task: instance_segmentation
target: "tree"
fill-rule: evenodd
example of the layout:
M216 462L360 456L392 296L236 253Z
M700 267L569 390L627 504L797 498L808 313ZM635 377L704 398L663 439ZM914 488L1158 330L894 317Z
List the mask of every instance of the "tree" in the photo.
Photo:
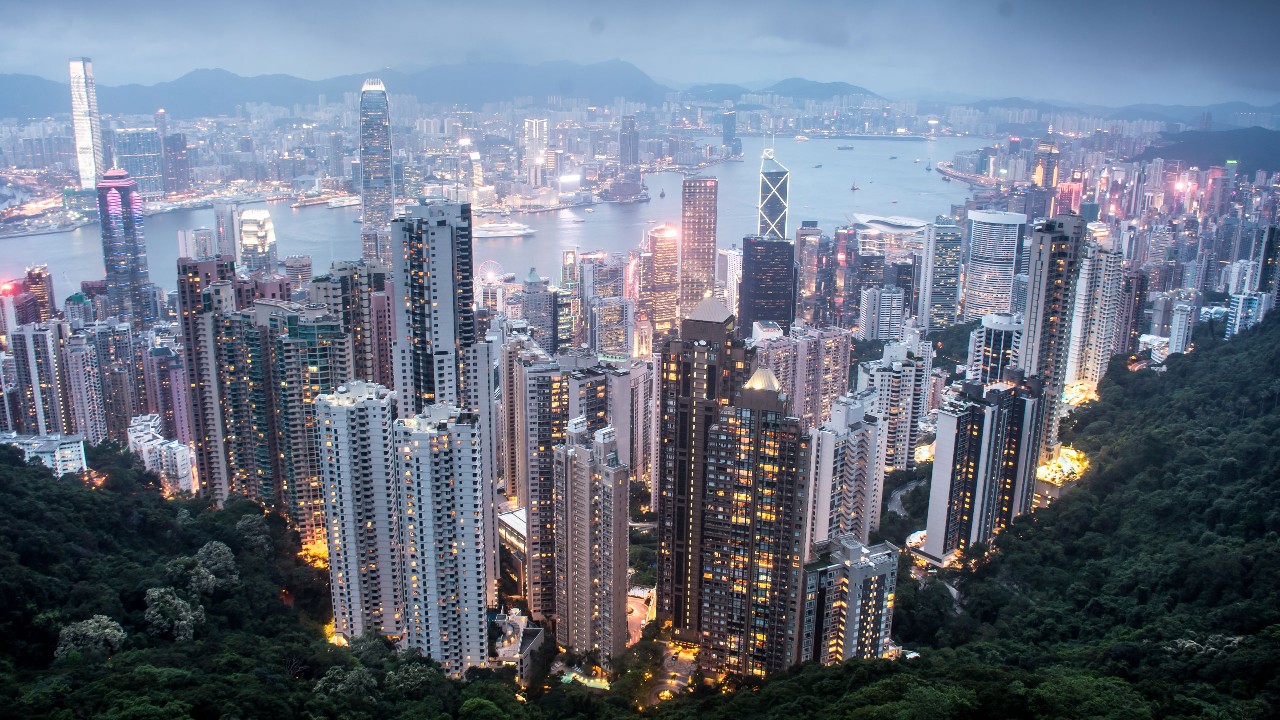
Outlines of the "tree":
M197 603L193 608L191 603L179 597L176 591L170 587L148 589L145 598L147 606L145 619L148 624L148 633L157 636L168 636L178 643L187 642L193 639L196 627L203 624L205 620L205 609Z
M127 635L121 625L113 619L103 615L96 615L91 618L83 621L72 623L61 629L54 657L63 658L78 654L108 655L120 649L126 639Z

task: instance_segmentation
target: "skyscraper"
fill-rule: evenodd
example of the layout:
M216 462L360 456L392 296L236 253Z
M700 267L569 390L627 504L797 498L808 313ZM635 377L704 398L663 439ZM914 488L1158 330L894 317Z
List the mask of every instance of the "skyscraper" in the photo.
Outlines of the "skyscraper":
M652 325L655 338L675 330L680 317L680 237L677 228L661 224L649 230L646 236L646 247L642 255L640 291L639 295L641 311L646 315Z
M1046 399L1037 380L992 383L988 386L969 382L943 402L938 414L936 447L930 487L926 540L919 553L933 562L946 565L976 544L989 544L1014 518L1031 510L1039 455L1039 435Z
M90 190L95 188L104 171L102 139L96 96L96 91L91 58L83 57L70 59L70 79L73 133L75 138L77 162L81 189Z
M983 316L979 327L972 331L970 339L968 367L966 373L967 379L985 385L1000 381L1004 376L1005 370L1017 366L1017 353L1022 341L1023 325L1020 317L1006 313L998 313Z
M788 668L797 661L803 578L802 565L806 557L805 534L811 443L798 418L788 416L784 391L768 368L757 369L731 405L721 405L707 434L703 505L693 509L702 513L700 532L700 667L714 675L761 676Z
M82 335L74 335L67 340L65 351L65 368L74 432L84 435L85 441L91 445L96 445L106 439L106 421L101 382L95 347Z
M191 190L192 182L191 162L188 153L186 136L182 133L175 133L163 136L163 170L164 190L165 194L182 194Z
M230 256L233 260L240 256L239 247L240 217L242 210L239 202L229 201L215 201L213 207L215 215L215 252L208 257ZM203 256L192 255L191 259L198 259Z
M1194 308L1186 303L1174 304L1170 326L1169 353L1185 353L1190 350L1194 324Z
M221 504L230 492L230 481L224 448L226 440L221 418L221 395L217 347L218 315L225 309L234 310L234 297L231 292L230 281L234 276L234 257L226 255L215 258L179 258L177 280L179 317L182 335L183 364L186 372L190 401L191 427L194 435L195 457L200 492ZM212 287L221 288L220 292L210 293Z
M658 493L658 615L671 621L677 638L697 644L701 640L703 527L703 514L707 503L708 441L709 429L718 419L721 406L734 403L751 372L751 353L742 342L734 339L734 317L718 300L706 299L682 322L680 337L668 339L662 346L660 364L655 369L658 385L656 407L659 416L654 470Z
M71 409L71 398L66 381L64 346L70 333L69 325L64 321L54 321L46 324L27 324L8 330L8 340L14 363L14 383L18 393L17 425L21 428L20 432L33 435L69 434L75 429Z
M99 212L108 298L108 314L123 319L129 319L141 328L156 319L156 311L149 273L143 227L143 203L135 181L123 170L114 169L106 172L97 186Z
M870 412L880 418L885 470L910 470L915 468L914 450L919 436L919 426L928 379L926 361L916 356L906 343L889 343L884 346L882 359L862 364L859 374L858 383L859 397L865 390L874 390L869 402Z
M1026 231L1026 214L989 211L970 211L968 215L969 223L969 261L965 270L964 301L964 317L966 321L976 320L987 314L1010 312L1013 279Z
M163 154L163 137L153 128L124 128L113 131L113 158L116 166L127 172L137 182L139 195L146 201L160 200L164 195Z
M309 302L323 303L341 320L343 329L352 338L353 354L353 374L355 378L389 387L394 387L391 350L392 342L389 271L388 266L380 261L334 261L328 272L312 279L306 286Z
M798 271L797 304L797 318L818 327L836 324L837 275L836 271L838 259L830 237L822 232L816 221L803 221L801 227L796 231L795 242Z
M760 189L758 207L758 235L765 238L787 239L787 222L789 195L789 171L776 160L773 148L768 148L763 151L760 174Z
M241 212L239 226L240 269L248 275L263 274L276 274L278 265L275 234L272 220L268 211L264 209L251 209Z
M833 403L849 390L850 349L851 331L835 327L819 328L797 325L789 336L755 338L754 346L757 366L769 368L781 384L788 397L790 412L801 420L807 430L830 419Z
M857 336L860 340L900 341L903 337L903 325L906 314L906 295L901 287L883 286L885 287L865 287L860 294Z
M942 329L954 324L959 320L961 261L963 251L963 234L960 228L949 218L939 216L935 222L927 226L923 255L923 274L920 284L920 297L917 315L926 329Z
M679 254L680 314L688 313L705 298L712 294L715 282L718 180L712 178L684 178L682 185L682 209Z
M388 94L381 80L368 78L363 85L360 96L360 153L362 216L362 258L390 262L391 242L387 227L394 215L394 189L392 167L391 123Z
M636 125L636 119L634 115L624 115L620 120L618 137L619 153L619 162L624 168L639 165L639 136Z
M395 414L395 394L382 386L357 381L316 398L316 416L322 473L324 505L335 635L349 641L369 632L397 638L403 634L402 597L405 590L401 549L402 492L392 431Z
M395 421L393 432L398 485L404 486L401 519L404 598L404 645L436 660L451 677L461 677L469 668L483 666L487 658L487 598L492 579L489 574L489 537L495 534L484 527L491 514L484 509L491 501L488 484L483 478L480 419L474 414L444 405L431 405L419 414Z
M628 468L619 462L617 436L611 425L589 434L585 416L570 420L564 443L554 448L556 592L556 632L558 644L581 653L597 652L603 659L620 657L627 647L628 505Z
M880 461L880 440L881 424L876 416L869 414L870 408L865 400L846 395L834 401L830 419L811 431L813 451L812 480L806 543L810 545L848 533L860 542L865 542L871 531L879 527L884 485L885 468Z
M815 543L811 559L805 565L804 603L800 634L800 650L796 662L814 661L825 664L839 664L854 658L872 660L889 656L892 645L890 634L898 564L898 549L889 542L867 547L851 533Z
M738 330L742 337L749 337L755 322L775 322L785 331L789 331L795 317L797 272L795 262L795 246L783 237L765 237L747 236L743 241L742 274L738 295L739 305Z
M47 264L38 264L26 269L24 284L26 291L36 298L37 322L48 322L58 314L57 310L52 277Z
M1032 237L1029 262L1027 307L1024 319L1024 334L1019 356L1019 366L1028 377L1036 376L1044 383L1046 403L1041 434L1041 457L1047 459L1057 451L1058 427L1064 412L1063 392L1065 388L1071 329L1080 259L1084 244L1085 222L1078 216L1063 215L1055 217L1036 227Z
M1077 384L1089 391L1095 390L1105 371L1113 354L1122 314L1123 292L1123 258L1105 235L1096 238L1090 227L1090 237L1083 248L1077 284L1065 381L1067 385Z

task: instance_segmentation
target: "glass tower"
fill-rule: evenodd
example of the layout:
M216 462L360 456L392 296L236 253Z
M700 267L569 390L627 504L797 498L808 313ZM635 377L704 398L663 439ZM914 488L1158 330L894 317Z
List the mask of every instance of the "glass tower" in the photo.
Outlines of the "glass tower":
M789 170L775 159L773 148L764 150L761 164L759 206L759 226L758 233L761 237L785 239L787 235L787 224L789 177Z
M96 91L91 58L83 57L70 59L70 83L72 107L72 119L78 167L82 190L94 189L103 171L103 151L96 97Z
M108 297L108 314L123 319L127 317L140 324L149 324L154 318L154 298L150 281L143 227L143 203L136 181L124 170L114 169L106 172L97 186L99 212Z
M388 95L381 80L368 78L363 85L360 98L360 162L362 209L363 214L361 234L362 242L362 258L390 262L390 241L387 227L394 215L394 189L392 172L390 120Z
M143 200L160 200L164 194L164 186L162 152L163 146L161 135L154 129L149 128L118 129L113 133L114 143L114 158L118 167L127 171L138 184L140 194Z

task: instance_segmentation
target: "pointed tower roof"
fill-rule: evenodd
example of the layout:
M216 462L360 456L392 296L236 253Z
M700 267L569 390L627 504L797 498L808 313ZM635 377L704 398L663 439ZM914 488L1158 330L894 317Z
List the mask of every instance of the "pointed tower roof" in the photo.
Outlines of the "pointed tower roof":
M765 367L759 367L743 387L747 390L762 390L772 392L781 392L782 388L780 382L772 371Z
M724 323L732 317L732 313L722 301L712 297L703 299L686 318L687 320L701 322Z

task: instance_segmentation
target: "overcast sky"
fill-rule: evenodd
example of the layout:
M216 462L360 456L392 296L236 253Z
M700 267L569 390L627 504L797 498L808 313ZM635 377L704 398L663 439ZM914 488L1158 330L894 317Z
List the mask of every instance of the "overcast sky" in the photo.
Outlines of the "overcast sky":
M0 0L0 72L35 74L64 81L68 56L92 56L99 84L149 83L173 79L195 68L224 68L243 75L282 73L313 79L370 71L381 67L483 60L592 62L620 58L666 82L766 82L793 76L854 83L890 97L1017 96L1118 105L1140 102L1199 104L1237 100L1269 105L1280 102L1280 54L1274 47L1280 21L1280 0L644 0L452 0L201 0Z

